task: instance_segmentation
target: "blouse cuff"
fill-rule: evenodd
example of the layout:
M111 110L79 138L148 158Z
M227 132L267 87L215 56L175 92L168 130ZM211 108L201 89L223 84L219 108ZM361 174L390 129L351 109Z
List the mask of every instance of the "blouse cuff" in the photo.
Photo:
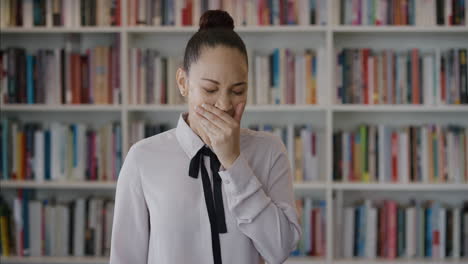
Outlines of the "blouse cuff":
M224 169L218 172L224 184L224 188L229 192L233 194L239 194L247 188L250 181L253 182L249 184L253 184L257 186L261 185L261 184L253 173L252 169L244 157L242 152L234 162L229 169L221 168Z

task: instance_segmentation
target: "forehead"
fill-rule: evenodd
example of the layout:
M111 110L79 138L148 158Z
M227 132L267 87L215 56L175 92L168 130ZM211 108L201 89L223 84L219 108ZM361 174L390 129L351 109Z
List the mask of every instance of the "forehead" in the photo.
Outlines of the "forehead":
M201 51L198 60L190 65L190 74L202 78L223 78L232 77L236 79L241 79L246 78L248 72L247 65L244 55L237 49L223 46L217 46L215 47L204 47Z

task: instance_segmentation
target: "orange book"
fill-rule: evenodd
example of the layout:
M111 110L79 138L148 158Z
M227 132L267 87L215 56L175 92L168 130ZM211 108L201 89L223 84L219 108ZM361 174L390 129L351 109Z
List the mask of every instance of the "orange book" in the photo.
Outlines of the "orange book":
M374 76L373 81L374 79L374 91L373 98L374 104L378 104L379 102L379 88L378 86L379 80L378 65L380 57L380 56L375 55L377 56L374 56L374 67L373 71Z
M81 59L79 54L72 54L71 57L71 71L72 85L72 104L78 104L82 103L81 99L82 97L81 72Z
M312 62L311 55L310 51L306 51L305 58L305 64L306 70L305 68L306 74L306 88L307 86L306 93L306 104L312 104L313 102L312 98L313 90L314 89L312 85Z

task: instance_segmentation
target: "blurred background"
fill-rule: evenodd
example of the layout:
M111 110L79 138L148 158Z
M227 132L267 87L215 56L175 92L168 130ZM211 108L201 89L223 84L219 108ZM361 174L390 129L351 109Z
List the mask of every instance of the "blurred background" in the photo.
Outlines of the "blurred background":
M198 29L198 19L205 10L220 9L228 11L235 21L235 29L244 40L249 54L248 104L242 122L242 127L274 133L284 140L293 171L297 207L304 236L286 263L468 263L468 72L467 61L468 39L468 0L114 0L0 0L0 189L0 263L108 263L116 183L122 163L130 146L137 141L175 127L180 113L186 109L175 84L175 72L181 64L186 43Z

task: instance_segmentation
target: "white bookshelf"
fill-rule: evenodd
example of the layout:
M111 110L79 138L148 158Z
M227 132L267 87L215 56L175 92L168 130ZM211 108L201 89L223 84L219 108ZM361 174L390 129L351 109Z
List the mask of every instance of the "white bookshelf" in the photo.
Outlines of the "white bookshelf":
M294 190L299 197L307 195L327 200L327 252L324 258L307 257L291 258L287 263L307 264L318 263L376 263L468 263L468 260L398 259L394 260L342 259L336 256L333 230L334 216L333 204L334 197L369 195L401 194L417 196L421 193L430 197L454 200L468 199L468 183L457 184L451 183L413 183L409 184L395 183L340 183L332 181L332 134L337 128L354 127L361 123L410 124L428 122L445 124L449 122L468 125L468 106L452 105L435 106L419 105L335 105L335 50L344 47L401 48L416 47L429 48L468 47L468 26L432 26L428 27L414 26L345 26L337 24L338 0L329 1L327 26L255 26L235 27L237 31L245 41L248 49L269 52L278 47L288 47L295 51L311 48L325 48L326 57L325 84L318 89L318 105L247 105L242 126L262 120L269 124L311 123L325 136L321 138L323 146L320 156L320 182L294 183ZM101 123L109 121L120 121L122 127L123 159L128 151L129 134L128 127L131 122L138 119L167 122L174 127L179 113L187 108L183 105L132 105L127 102L129 73L128 49L134 47L151 47L168 56L181 55L188 39L199 27L124 26L120 27L62 27L4 28L0 29L1 48L9 46L23 46L29 51L47 47L51 43L58 48L64 45L63 36L71 33L82 34L82 46L107 43L116 35L121 42L120 58L122 93L122 105L0 105L1 117L15 117L27 121L41 121L56 120L66 122L70 120L92 123ZM78 196L83 191L99 192L104 191L115 192L116 182L18 182L1 180L0 185L2 193L24 188L36 189L40 192L57 191L72 192ZM2 257L2 263L108 263L108 258L81 257ZM122 8L122 23L126 24L126 9ZM122 0L125 7L128 0Z

